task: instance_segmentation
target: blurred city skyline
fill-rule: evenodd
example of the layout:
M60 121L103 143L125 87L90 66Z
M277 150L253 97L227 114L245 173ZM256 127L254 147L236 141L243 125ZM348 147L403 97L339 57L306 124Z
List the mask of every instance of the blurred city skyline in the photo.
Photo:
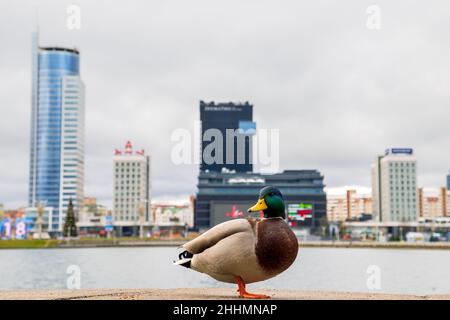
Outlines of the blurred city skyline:
M382 20L380 31L366 28L368 2L350 1L339 3L328 1L305 4L289 1L282 6L273 1L261 1L214 3L196 0L196 6L180 1L131 1L115 5L105 1L88 2L22 1L0 3L0 37L4 45L0 54L0 104L2 112L0 131L2 158L0 169L0 202L9 208L27 204L31 97L31 33L35 31L37 6L39 10L40 45L76 47L80 50L81 74L86 87L86 110L85 195L97 197L101 203L111 206L114 149L122 147L128 139L151 155L152 200L179 199L195 194L198 164L175 166L171 161L171 133L180 127L193 131L194 121L199 121L199 101L248 101L254 105L254 118L258 128L280 129L280 169L318 169L325 175L325 184L333 190L350 184L366 190L370 185L370 167L375 157L389 147L413 147L418 161L418 187L443 187L450 164L450 155L446 150L450 136L448 126L450 97L447 86L450 79L449 47L446 37L449 9L439 3L378 1ZM81 8L81 30L66 29L67 8L72 3Z

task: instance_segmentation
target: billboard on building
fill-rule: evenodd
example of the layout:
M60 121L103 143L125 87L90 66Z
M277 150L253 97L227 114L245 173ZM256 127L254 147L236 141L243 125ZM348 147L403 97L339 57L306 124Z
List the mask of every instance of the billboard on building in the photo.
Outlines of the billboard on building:
M105 219L105 224L104 228L106 232L112 232L114 230L113 223L113 216L111 215L106 215L104 219Z
M230 202L225 202L227 203L222 202L218 203L214 201L211 205L211 225L216 225L226 221L238 218L244 218L252 216L255 216L255 213L251 214L247 212L248 208L252 207L255 203L247 202Z
M226 221L238 218L255 217L262 217L257 213L248 213L246 210L255 204L251 202L228 202L211 202L211 219L212 225L216 225ZM313 204L304 202L299 202L297 203L289 203L286 205L287 213L287 221L292 226L310 226L314 218L314 208Z
M288 221L291 226L310 225L314 216L314 206L310 203L301 202L297 203L290 203L287 205L288 213Z

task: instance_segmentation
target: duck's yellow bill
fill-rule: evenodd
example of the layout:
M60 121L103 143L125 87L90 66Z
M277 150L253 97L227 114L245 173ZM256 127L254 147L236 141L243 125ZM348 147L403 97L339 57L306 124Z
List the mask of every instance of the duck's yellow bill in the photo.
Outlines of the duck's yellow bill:
M257 203L252 207L248 209L248 212L257 212L262 211L268 208L266 204L264 199L259 199Z

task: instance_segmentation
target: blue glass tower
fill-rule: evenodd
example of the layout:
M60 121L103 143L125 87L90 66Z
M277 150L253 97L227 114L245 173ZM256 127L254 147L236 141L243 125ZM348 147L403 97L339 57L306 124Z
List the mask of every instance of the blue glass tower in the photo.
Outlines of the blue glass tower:
M39 47L37 34L33 34L32 71L32 101L29 188L29 206L34 207L40 202L54 211L48 222L48 231L57 232L61 230L63 223L68 201L71 197L77 207L83 195L84 159L84 88L80 79L79 54L78 50L56 47Z

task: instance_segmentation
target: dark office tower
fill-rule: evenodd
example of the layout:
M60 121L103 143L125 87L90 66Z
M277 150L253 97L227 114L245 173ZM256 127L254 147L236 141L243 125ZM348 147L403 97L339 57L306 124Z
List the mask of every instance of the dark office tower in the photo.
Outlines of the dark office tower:
M447 176L447 190L449 190L450 192L450 171L449 174Z
M256 126L252 119L253 106L247 102L243 103L223 103L207 102L200 101L200 118L202 125L202 136L201 161L200 170L204 172L207 170L210 172L250 172L253 170L252 159L252 136L255 132Z

